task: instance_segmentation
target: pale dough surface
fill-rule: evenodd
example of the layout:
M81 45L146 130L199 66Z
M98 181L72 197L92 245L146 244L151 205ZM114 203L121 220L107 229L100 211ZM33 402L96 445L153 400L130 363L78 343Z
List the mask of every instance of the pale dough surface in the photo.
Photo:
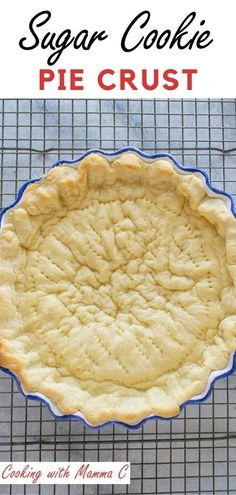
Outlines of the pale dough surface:
M25 389L30 392L40 392L52 400L63 413L82 412L87 420L94 424L110 419L132 422L140 421L147 413L169 417L178 413L180 403L205 390L211 371L225 367L235 346L236 320L235 280L236 274L236 221L227 204L219 197L209 198L202 179L195 174L179 174L169 160L161 159L147 163L134 154L126 154L111 162L95 154L87 157L77 167L61 166L53 169L40 181L27 188L19 205L9 212L5 224L0 232L0 363L18 374Z

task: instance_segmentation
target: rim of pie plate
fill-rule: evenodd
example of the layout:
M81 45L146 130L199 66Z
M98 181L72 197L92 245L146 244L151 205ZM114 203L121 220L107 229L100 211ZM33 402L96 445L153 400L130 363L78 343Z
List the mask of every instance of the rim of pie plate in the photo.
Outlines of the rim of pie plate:
M46 405L56 419L67 419L79 420L87 426L96 429L112 424L118 424L130 429L136 429L142 426L151 419L160 419L168 421L177 418L185 406L189 404L196 404L201 403L207 400L213 390L213 386L216 380L227 377L236 370L236 350L231 355L228 364L226 368L214 371L210 373L207 386L202 393L187 400L180 405L180 411L177 416L167 418L151 414L140 419L138 422L130 424L120 421L112 419L101 424L97 425L93 425L88 422L82 413L78 412L71 415L64 415L49 398L40 393L29 393L25 391L17 375L7 368L0 366L0 370L9 375L15 380L18 390L24 397L38 401ZM161 158L167 158L172 164L178 173L185 175L193 173L200 177L205 187L209 197L221 197L225 202L236 218L236 212L233 199L230 194L215 187L210 183L210 179L205 171L194 167L186 167L182 165L170 153L156 153L150 154L143 152L137 148L128 146L120 149L114 152L108 152L98 149L92 149L84 153L78 158L71 160L59 160L52 164L51 168L59 166L63 164L75 166L91 153L96 153L106 157L111 163L117 156L121 156L124 153L129 153L136 154L149 163ZM29 184L40 181L42 177L28 180L21 186L14 202L2 209L0 213L0 228L4 225L5 216L6 212L20 203L25 191Z

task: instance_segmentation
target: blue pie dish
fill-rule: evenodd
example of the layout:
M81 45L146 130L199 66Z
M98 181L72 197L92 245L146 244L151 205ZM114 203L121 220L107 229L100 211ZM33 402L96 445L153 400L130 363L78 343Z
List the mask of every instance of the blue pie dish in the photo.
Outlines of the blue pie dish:
M88 151L75 160L59 160L52 165L52 168L65 164L72 165L77 164L87 156L93 153L97 153L103 156L110 158L119 156L124 153L131 152L138 155L148 162L160 158L168 158L172 163L177 171L181 174L196 174L201 177L204 184L209 195L215 197L221 197L227 204L233 215L236 216L233 199L230 194L216 188L212 185L205 171L195 168L183 167L171 154L163 153L147 154L133 147L126 147L111 153L96 149ZM1 366L0 368L3 372L14 379L18 389L22 395L28 399L31 399L45 404L55 418L62 420L79 420L85 425L94 429L98 429L102 427L114 424L121 425L129 429L134 430L139 428L152 419L161 419L166 421L177 418L181 414L170 418L164 418L160 416L150 415L143 418L138 422L134 424L129 424L116 420L111 420L95 426L89 423L86 419L80 412L70 415L66 415L60 412L50 399L39 393L27 393L24 389L18 377L10 370ZM221 378L224 378L232 374L236 368L236 351L231 355L227 368L212 372L209 377L208 384L204 392L184 402L180 406L180 412L187 406L193 404L200 404L208 399L213 389L214 383ZM30 180L24 183L19 190L16 198L14 202L4 208L0 214L0 226L4 225L4 219L6 212L14 207L20 202L26 188L31 184L39 181L43 178L39 178Z

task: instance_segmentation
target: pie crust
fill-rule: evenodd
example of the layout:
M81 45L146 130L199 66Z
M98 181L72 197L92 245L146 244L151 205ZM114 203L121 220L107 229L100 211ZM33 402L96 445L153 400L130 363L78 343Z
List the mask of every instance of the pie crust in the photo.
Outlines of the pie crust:
M43 394L64 414L81 413L93 426L112 419L134 424L149 415L172 417L178 414L180 405L187 400L205 391L211 371L225 368L236 345L236 220L223 196L213 195L197 173L180 173L170 159L145 160L133 153L126 153L112 159L96 154L90 154L75 166L61 165L52 169L39 181L27 187L20 202L6 213L4 224L0 232L0 365L9 369L18 376L26 392Z

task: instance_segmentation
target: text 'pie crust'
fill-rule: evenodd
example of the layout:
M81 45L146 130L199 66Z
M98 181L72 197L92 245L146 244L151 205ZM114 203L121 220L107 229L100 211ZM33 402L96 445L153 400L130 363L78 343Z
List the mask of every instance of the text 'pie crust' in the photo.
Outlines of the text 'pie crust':
M223 198L210 195L201 178L195 173L179 173L169 159L158 159L147 162L134 153L126 153L117 158L108 159L98 154L90 154L76 166L62 165L51 169L40 181L27 186L20 202L6 214L4 224L0 231L0 365L8 368L18 376L26 392L44 394L64 414L81 413L93 426L112 419L134 423L149 415L171 417L177 414L182 403L205 390L211 371L225 368L235 347L236 325L236 220Z

